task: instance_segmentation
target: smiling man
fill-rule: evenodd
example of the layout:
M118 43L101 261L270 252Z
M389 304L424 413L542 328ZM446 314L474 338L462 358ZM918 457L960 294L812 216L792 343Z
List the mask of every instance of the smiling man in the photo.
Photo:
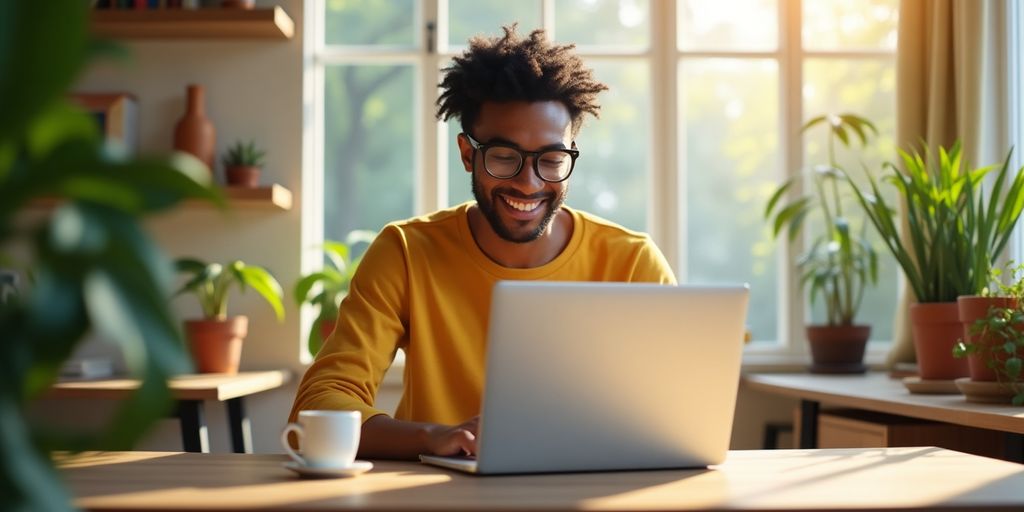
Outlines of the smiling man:
M569 180L583 158L575 142L585 114L598 115L597 94L608 87L596 81L571 46L551 45L540 30L520 39L513 27L506 27L504 38L473 38L467 51L446 69L437 114L442 119L458 118L463 131L457 139L462 163L470 176L475 201L420 217L387 225L367 251L340 309L337 327L301 381L290 418L293 422L301 409L360 410L364 419L359 456L371 458L414 458L419 454L451 455L476 452L475 438L482 395L486 330L492 288L498 280L609 281L676 283L669 265L649 237L565 205ZM377 390L398 349L406 353L403 394L393 418L374 406ZM557 322L558 311L545 318L522 318L523 322Z

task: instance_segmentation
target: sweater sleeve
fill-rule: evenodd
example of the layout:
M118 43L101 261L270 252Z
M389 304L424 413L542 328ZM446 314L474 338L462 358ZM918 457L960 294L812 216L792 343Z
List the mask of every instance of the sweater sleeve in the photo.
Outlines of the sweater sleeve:
M662 253L655 243L646 235L636 254L633 270L630 281L635 282L648 282L672 285L678 284L673 271Z
M408 310L407 296L408 278L406 259L408 253L402 231L394 226L386 226L367 250L351 283L349 293L341 303L335 331L325 343L300 383L288 421L295 421L300 410L357 410L361 412L363 421L384 412L373 407L377 390L398 349L407 342Z

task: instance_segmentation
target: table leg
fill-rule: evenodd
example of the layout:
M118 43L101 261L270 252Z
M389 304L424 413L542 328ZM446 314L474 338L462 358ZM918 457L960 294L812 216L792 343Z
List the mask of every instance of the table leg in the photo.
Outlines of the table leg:
M209 453L208 429L205 420L203 409L203 402L198 400L178 400L178 415L181 425L181 431L183 447L186 452L196 452Z
M810 400L801 400L800 407L801 412L800 417L800 432L799 447L803 449L817 448L819 406L819 402Z
M1024 463L1024 434L1010 433L1006 433L1004 439L1005 444L1004 455L1005 459L1010 461L1020 463Z
M242 397L227 400L228 418L232 444L233 453L252 453L252 442L251 423L246 413Z

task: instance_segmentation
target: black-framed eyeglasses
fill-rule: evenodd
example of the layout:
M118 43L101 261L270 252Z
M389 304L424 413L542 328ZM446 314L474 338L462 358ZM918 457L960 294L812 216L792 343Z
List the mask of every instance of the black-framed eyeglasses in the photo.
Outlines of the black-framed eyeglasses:
M491 176L498 179L511 179L519 174L527 157L533 157L533 169L536 175L545 182L556 183L566 180L574 168L579 153L574 141L572 149L556 148L536 152L526 151L511 145L500 143L480 143L467 133L463 133L474 149L481 152L483 159L485 171ZM475 166L475 157L472 164Z

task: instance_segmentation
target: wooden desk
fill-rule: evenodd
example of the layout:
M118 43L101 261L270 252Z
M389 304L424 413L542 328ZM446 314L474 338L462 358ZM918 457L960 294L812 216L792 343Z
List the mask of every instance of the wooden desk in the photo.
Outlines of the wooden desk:
M79 508L90 510L296 510L456 511L475 510L733 510L774 511L792 509L837 510L999 510L1024 508L1024 467L1013 463L930 447L873 449L734 451L724 464L705 470L648 471L545 475L477 477L408 462L377 462L373 471L353 479L303 480L282 467L284 455L250 455L138 452L109 452L89 453L60 461L61 471Z
M203 402L207 400L226 401L233 452L238 453L252 453L251 426L243 402L246 396L280 387L290 379L290 372L283 370L240 372L234 375L216 374L202 374L178 376L168 381L168 385L178 404L176 415L180 419L184 451L209 453L209 444ZM108 379L102 380L63 381L57 383L48 394L48 398L122 399L139 387L139 381L132 379Z
M937 395L911 394L898 379L894 379L883 373L874 372L860 375L773 374L748 374L743 376L743 384L750 389L801 399L801 414L799 447L812 448L817 445L818 414L821 403L874 411L922 419L993 430L1009 433L1007 437L1007 457L1018 462L1024 461L1024 408L997 404L982 404L967 402L962 395Z

